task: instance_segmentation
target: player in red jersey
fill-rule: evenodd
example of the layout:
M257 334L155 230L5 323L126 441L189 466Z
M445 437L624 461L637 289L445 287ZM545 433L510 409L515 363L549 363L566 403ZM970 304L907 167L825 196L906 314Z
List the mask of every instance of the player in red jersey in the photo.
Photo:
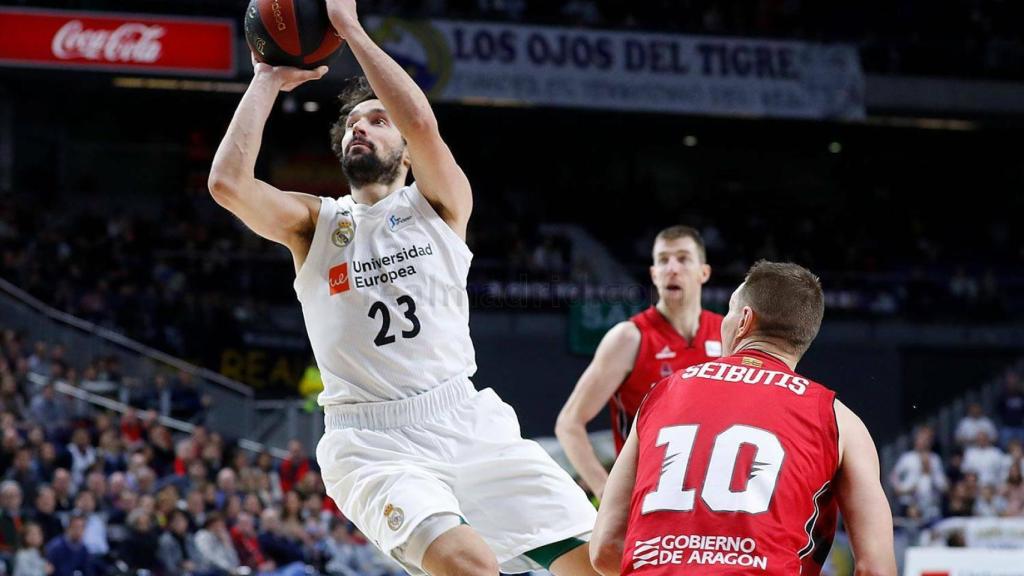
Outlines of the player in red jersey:
M744 283L734 292L721 331L726 358L683 370L660 382L649 394L610 477L591 544L592 561L601 574L674 575L819 575L836 529L838 511L842 509L855 557L857 575L896 576L892 516L879 480L878 455L862 420L836 399L832 391L793 372L819 330L824 308L820 284L816 276L798 265L761 262L751 268Z
M650 275L658 293L658 304L612 328L604 337L590 365L580 378L574 391L562 409L556 425L556 434L573 465L589 488L600 499L609 476L595 454L586 432L586 427L607 403L611 412L613 432L617 451L621 449L643 398L656 383L678 370L721 356L720 328L722 316L701 308L702 285L709 279L711 270L707 263L704 243L698 231L687 226L674 226L659 233L655 240Z

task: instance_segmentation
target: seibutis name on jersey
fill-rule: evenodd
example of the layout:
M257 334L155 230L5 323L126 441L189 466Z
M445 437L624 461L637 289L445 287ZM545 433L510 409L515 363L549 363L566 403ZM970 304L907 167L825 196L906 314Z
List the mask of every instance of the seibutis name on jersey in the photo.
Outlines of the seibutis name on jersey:
M346 292L351 288L361 289L395 282L400 279L416 275L418 272L413 262L418 259L429 256L433 256L434 252L432 244L428 243L424 246L414 244L384 256L378 257L374 256L366 260L353 260L351 264L351 276L348 262L334 267L330 270L329 279L332 295Z
M704 364L689 367L685 369L681 377L685 379L700 378L735 383L773 385L787 389L797 395L804 395L809 385L809 380L801 377L776 371L738 365L714 362L709 362Z

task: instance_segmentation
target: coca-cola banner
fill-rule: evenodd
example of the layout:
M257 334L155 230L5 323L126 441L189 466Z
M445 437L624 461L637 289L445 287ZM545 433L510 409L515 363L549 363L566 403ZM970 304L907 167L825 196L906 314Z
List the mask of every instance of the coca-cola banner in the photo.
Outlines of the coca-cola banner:
M135 72L233 76L235 72L234 22L228 19L205 19L159 16L142 16L108 13L60 11L0 8L0 66L58 67L126 72Z

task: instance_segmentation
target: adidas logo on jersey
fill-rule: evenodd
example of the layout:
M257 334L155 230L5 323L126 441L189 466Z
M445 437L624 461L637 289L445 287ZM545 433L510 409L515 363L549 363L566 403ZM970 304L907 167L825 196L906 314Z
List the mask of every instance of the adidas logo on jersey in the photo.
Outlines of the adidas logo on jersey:
M659 360L663 360L675 358L677 354L668 346L666 345L661 351L656 354L655 358Z

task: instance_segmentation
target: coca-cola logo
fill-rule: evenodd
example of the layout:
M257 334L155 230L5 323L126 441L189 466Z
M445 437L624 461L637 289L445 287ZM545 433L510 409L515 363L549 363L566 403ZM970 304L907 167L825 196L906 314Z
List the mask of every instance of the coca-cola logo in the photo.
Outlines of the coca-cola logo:
M137 23L126 23L113 30L87 29L80 20L71 20L59 29L52 39L52 53L58 58L66 60L80 58L96 61L104 61L113 63L124 62L151 64L155 62L162 56L162 46L159 40L167 32L163 26Z

